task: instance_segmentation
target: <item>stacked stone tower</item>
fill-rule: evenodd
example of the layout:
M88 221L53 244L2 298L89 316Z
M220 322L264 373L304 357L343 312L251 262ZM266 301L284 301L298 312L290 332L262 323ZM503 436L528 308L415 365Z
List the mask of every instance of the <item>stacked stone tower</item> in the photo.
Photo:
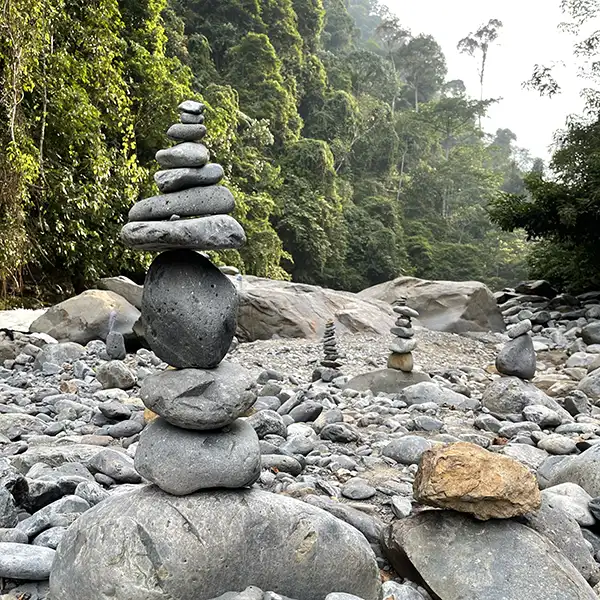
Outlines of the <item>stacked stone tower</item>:
M141 475L168 493L181 496L212 487L240 488L253 483L260 474L260 452L258 438L252 426L237 419L252 406L256 398L248 389L251 383L249 375L240 366L221 362L231 345L235 333L238 299L235 285L199 251L238 248L245 242L244 230L229 214L234 208L234 198L227 188L218 185L224 173L220 165L209 163L209 151L200 141L206 134L202 103L187 101L180 104L181 123L171 126L166 134L178 144L157 153L156 159L164 169L155 175L159 190L168 193L140 201L129 212L129 222L122 230L122 240L134 249L163 251L152 263L146 277L142 302L142 318L146 340L156 355L175 368L145 379L140 394L146 406L160 416L149 424L140 440L134 464Z
M321 365L326 368L337 369L341 367L340 356L337 349L336 334L335 323L332 321L328 321L325 326L323 341L324 353L324 360L321 361Z
M534 378L536 370L536 355L532 340L529 332L532 330L532 322L528 319L526 319L509 328L507 332L510 339L502 348L498 354L496 360L496 367L499 373L509 376L515 376L525 380L529 380Z
M396 338L390 347L391 354L388 359L388 368L399 370L409 373L413 370L414 364L412 352L416 347L416 341L414 338L414 331L412 327L412 318L418 318L419 313L406 305L406 299L400 298L393 303L393 310L398 316L394 326L390 331Z

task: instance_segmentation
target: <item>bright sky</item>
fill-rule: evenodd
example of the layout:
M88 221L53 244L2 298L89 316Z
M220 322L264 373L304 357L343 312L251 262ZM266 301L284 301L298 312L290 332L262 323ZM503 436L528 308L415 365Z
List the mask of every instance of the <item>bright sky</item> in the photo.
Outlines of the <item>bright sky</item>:
M577 79L572 50L573 38L557 29L557 25L565 19L559 7L561 0L419 0L383 0L398 15L402 24L411 29L413 34L425 33L433 35L443 48L448 64L448 79L463 79L470 95L479 98L479 85L476 59L459 53L456 49L457 42L493 17L504 24L496 44L490 50L484 85L484 97L504 98L500 103L491 108L488 119L484 123L485 130L493 134L498 128L509 128L518 136L517 144L530 150L533 155L548 159L553 132L563 126L568 115L581 112L583 105L579 92L583 85L581 80ZM537 92L522 89L522 83L530 77L536 63L550 65L553 61L566 63L557 72L563 93L550 99L540 97Z

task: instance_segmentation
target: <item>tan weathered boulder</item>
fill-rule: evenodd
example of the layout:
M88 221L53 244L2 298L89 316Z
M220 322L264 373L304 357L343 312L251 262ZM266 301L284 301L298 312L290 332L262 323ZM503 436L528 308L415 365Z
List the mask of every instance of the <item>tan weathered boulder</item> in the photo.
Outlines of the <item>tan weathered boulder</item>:
M483 283L474 281L461 282L445 281L431 281L410 277L402 277L365 289L358 294L359 298L366 300L379 300L390 304L401 297L406 297L408 306L420 312L418 321L424 326L432 330L460 333L469 332L505 331L505 327L503 319L493 294Z
M133 326L140 316L140 311L118 294L112 291L96 290L88 290L77 296L68 299L50 308L30 325L30 331L48 334L60 342L69 341L84 345L93 340L105 340L108 333L110 315L114 310L116 317L113 329L128 337L133 336Z
M322 336L326 323L331 320L335 322L337 331L341 333L360 333L387 334L394 323L394 314L390 307L381 302L359 298L356 294L296 283L246 276L236 282L240 293L237 336L244 341L252 341L276 337L289 338L318 338Z
M482 521L494 518L504 519L526 514L538 510L541 504L541 495L535 478L526 467L514 459L490 452L474 444L465 442L458 442L446 446L434 447L423 454L413 486L415 499L420 502L433 506L471 514Z
M97 282L98 289L111 291L123 297L131 304L139 310L141 310L143 287L142 285L137 284L128 278L123 276L117 276L115 277L109 277L101 279Z

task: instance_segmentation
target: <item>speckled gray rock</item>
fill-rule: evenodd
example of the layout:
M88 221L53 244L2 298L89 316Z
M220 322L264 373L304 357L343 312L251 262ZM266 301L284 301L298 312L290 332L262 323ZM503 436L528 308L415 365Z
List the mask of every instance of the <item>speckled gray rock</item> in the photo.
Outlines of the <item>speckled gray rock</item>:
M582 391L590 398L594 400L600 400L600 369L596 369L589 374L580 381L578 385L578 390Z
M254 381L251 375L243 366L223 361L216 369L210 371L197 369L169 370L146 377L141 386L140 395L145 405L173 425L184 428L201 430L216 429L226 426L245 413L254 403L256 397L249 389Z
M18 515L13 496L4 486L0 486L0 528L11 528L18 524Z
M67 530L67 527L52 527L44 531L37 536L35 538L32 542L33 545L47 547L47 548L56 549Z
M247 419L247 421L254 429L260 439L261 439L270 434L277 435L283 437L287 437L287 427L281 415L274 411L270 410L263 410L256 413Z
M183 112L179 114L181 123L186 124L202 124L205 122L205 118L203 114L195 114Z
M206 127L202 124L187 124L177 123L170 126L167 132L168 137L176 141L191 142L198 141L204 138L207 132Z
M509 338L514 339L523 335L527 334L532 328L532 323L530 319L525 319L516 324L508 329L507 332Z
M154 175L154 179L160 191L164 193L174 192L200 186L205 186L214 185L220 182L224 176L224 171L220 164L213 163L208 163L204 167L198 168L186 168L163 170L159 171Z
M260 474L260 450L258 438L253 428L243 420L237 420L225 429L213 431L196 431L180 429L171 425L162 418L157 418L150 423L141 436L135 458L135 467L141 475L168 493L179 496L193 493L200 490L218 487L239 488L250 485L256 481Z
M38 353L34 362L34 369L41 370L46 363L52 363L60 366L66 362L70 363L80 358L85 353L85 348L78 343L72 342L65 342L56 344L48 344Z
M139 201L131 209L129 213L129 221L169 220L174 214L183 217L191 217L205 215L226 214L232 212L235 206L234 197L228 189L222 186L207 186L205 187L197 187L173 193L156 196Z
M589 345L596 344L600 344L600 321L596 321L587 325L582 329L581 336L584 342Z
M595 600L596 596L587 582L563 554L543 536L526 526L508 519L480 522L461 514L450 511L427 511L394 523L384 538L384 546L393 567L400 576L407 577L409 572L414 579L414 568L434 593L446 600L461 600L465 598L481 600L566 600Z
M126 390L130 389L136 384L136 377L126 365L121 360L113 360L99 366L96 371L96 377L105 389L112 388L116 388Z
M99 449L99 452L88 461L88 468L94 474L100 473L109 477L113 480L119 483L139 483L141 478L134 468L133 460L128 456L122 452L108 448ZM86 494L78 495L87 500Z
M120 332L114 331L110 331L107 336L106 341L106 352L111 360L123 360L126 356L126 349L124 337Z
M532 379L535 375L536 365L536 355L531 337L528 335L521 335L506 343L499 353L496 359L496 367L499 372L505 375L516 376L528 380Z
M399 584L393 581L387 581L382 584L382 600L425 600L425 598L419 591L407 584Z
M197 253L189 251L174 251L159 255L153 262L146 276L142 304L146 340L158 357L176 368L214 368L219 364L230 348L235 333L238 302L237 291L228 278L206 258Z
M168 221L136 221L128 223L121 229L121 239L125 245L141 250L152 251L162 251L178 249L203 250L237 249L245 243L246 239L242 226L232 217L228 215L214 215L199 218Z
M49 548L5 542L0 544L0 578L6 578L24 580L31 580L35 581L48 579L55 555L55 551Z
M581 454L576 456L558 457L553 461L548 463L543 479L538 478L541 487L548 487L567 482L575 483L582 487L585 491L593 497L600 496L600 445L593 445Z
M201 167L208 163L210 156L208 149L201 144L190 142L185 142L166 149L162 149L157 152L155 157L160 166L164 169L192 167Z
M203 492L185 497L171 497L152 486L132 493L115 496L89 511L69 530L59 546L50 581L50 589L52 600L113 600L117 598L140 598L158 600L193 598L197 600L216 598L232 589L242 590L251 585L302 600L322 600L333 590L352 592L367 600L378 600L380 586L378 569L373 552L364 537L352 527L318 509L298 500L257 490Z

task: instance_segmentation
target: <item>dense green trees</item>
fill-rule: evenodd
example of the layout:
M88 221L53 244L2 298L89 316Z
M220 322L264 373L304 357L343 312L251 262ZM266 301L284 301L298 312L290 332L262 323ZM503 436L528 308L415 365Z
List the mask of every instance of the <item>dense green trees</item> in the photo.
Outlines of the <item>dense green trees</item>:
M149 259L114 242L132 202L155 191L152 179L154 152L167 143L164 133L180 100L191 96L207 103L208 144L216 160L226 167L226 182L237 199L236 215L248 233L248 244L239 252L221 252L213 257L256 275L280 277L354 290L404 274L442 278L478 278L497 285L523 277L522 238L493 228L485 208L501 191L522 192L523 157L510 134L500 131L495 138L484 135L477 123L491 101L468 99L461 81L446 82L446 61L437 42L430 35L413 36L376 0L59 0L10 0L0 26L0 226L0 278L6 290L65 294L82 288L101 275L120 273L141 275Z

